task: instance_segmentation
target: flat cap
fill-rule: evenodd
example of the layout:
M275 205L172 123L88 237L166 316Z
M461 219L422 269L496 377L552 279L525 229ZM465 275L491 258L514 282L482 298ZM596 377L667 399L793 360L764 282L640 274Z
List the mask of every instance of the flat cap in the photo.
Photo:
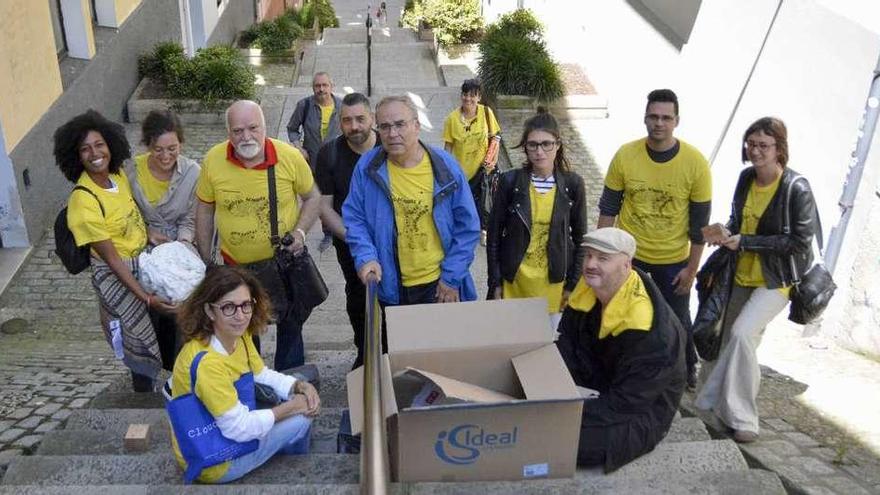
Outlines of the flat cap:
M621 253L627 255L631 258L635 255L636 249L636 242L632 235L621 229L614 227L607 227L597 229L585 235L584 236L581 245L595 249L602 252L613 254Z

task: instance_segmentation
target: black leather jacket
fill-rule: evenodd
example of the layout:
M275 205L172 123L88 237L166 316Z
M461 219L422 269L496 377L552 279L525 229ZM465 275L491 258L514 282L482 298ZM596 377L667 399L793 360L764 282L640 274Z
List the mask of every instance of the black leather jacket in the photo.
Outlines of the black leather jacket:
M785 198L789 183L800 174L789 168L785 168L777 190L760 219L754 235L741 235L740 249L758 253L764 277L767 287L772 289L790 285L801 277L813 264L812 242L817 224L817 210L809 184L806 180L800 180L793 184L790 201L791 224L789 233L784 233ZM728 223L728 228L732 234L739 234L742 222L742 211L751 185L756 175L753 167L748 167L740 175L734 195L731 218ZM791 261L792 254L794 258L794 267Z
M530 242L531 217L530 184L530 174L525 168L519 168L502 174L489 219L487 243L488 280L490 298L496 287L502 286L502 279L512 282L515 277ZM564 290L573 290L579 278L584 251L580 244L586 231L586 203L583 179L576 173L556 170L554 174L557 190L554 201L547 248L549 280L551 284L565 281Z

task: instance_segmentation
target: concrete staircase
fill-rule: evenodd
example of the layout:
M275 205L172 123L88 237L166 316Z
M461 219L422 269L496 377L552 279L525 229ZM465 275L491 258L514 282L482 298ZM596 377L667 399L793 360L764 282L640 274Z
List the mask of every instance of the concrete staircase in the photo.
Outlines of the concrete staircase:
M358 494L359 455L335 454L337 429L343 408L347 406L344 381L355 354L344 306L343 282L332 249L320 255L313 244L312 250L331 291L330 298L312 314L304 329L308 361L317 365L321 375L322 414L313 425L311 454L303 456L278 456L240 481L228 486L182 486L182 474L170 450L170 431L164 411L164 401L159 394L137 394L126 391L127 383L120 383L95 398L88 408L70 415L63 429L47 434L33 455L12 459L0 484L0 495L31 493L52 494L85 493L116 494L227 493ZM699 418L677 418L665 440L653 452L607 476L598 469L580 469L572 479L516 482L394 484L394 493L426 494L479 493L507 494L620 493L781 494L786 493L775 473L749 468L736 445L729 440L712 440ZM151 425L150 450L140 454L125 453L122 440L129 424L146 423ZM485 256L480 249L472 270L479 286L485 286ZM274 336L271 331L263 340L264 359L271 364L274 350ZM318 229L309 236L313 243L320 238Z

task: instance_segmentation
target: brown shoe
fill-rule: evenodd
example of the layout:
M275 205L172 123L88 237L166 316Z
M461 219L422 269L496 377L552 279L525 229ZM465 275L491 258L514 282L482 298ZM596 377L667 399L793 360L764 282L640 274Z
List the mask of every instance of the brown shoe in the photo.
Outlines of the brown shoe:
M734 441L738 443L752 443L758 439L758 434L754 432L742 430L736 430L733 435Z

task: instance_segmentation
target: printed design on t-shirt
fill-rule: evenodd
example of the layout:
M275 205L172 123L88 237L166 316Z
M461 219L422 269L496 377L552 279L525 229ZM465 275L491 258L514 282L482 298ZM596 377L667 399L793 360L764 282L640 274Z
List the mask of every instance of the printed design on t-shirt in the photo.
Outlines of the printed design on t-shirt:
M537 220L533 220L531 232L532 240L529 245L525 254L523 262L532 267L539 268L548 268L547 246L549 242L550 223Z
M402 218L404 223L397 226L398 230L399 241L402 247L414 251L427 249L428 245L428 233L420 230L420 223L424 216L430 213L430 206L416 199L404 197L393 193L392 199L395 210L398 212L398 219Z
M138 236L146 238L146 228L143 220L136 206L132 199L132 207L126 216L123 220L123 232L122 234L124 238L129 238Z
M238 195L234 197L222 200L222 207L233 217L248 218L256 222L248 224L253 228L246 230L237 230L231 232L228 241L231 245L238 246L259 241L268 237L269 227L269 209L267 200L265 196L250 196Z
M633 218L643 226L644 229L665 231L670 227L673 216L673 212L669 210L675 204L675 198L668 190L645 185L646 186L637 186L626 192L635 207L632 210Z

